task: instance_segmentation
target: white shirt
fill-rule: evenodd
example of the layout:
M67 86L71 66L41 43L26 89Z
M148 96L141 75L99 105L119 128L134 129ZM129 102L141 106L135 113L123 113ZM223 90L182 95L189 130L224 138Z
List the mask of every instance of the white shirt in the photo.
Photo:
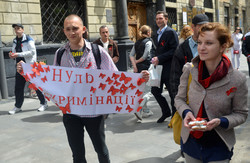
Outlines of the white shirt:
M101 43L102 41L103 47L108 53L108 49L109 41L108 41L104 43L100 38Z

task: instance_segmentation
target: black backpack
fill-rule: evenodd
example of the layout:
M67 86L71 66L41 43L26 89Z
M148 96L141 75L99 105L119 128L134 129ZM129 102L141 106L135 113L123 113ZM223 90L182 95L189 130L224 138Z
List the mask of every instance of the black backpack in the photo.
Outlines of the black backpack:
M96 63L97 69L101 69L100 66L101 62L101 58L100 51L97 44L95 44L91 43L91 45L93 53ZM60 67L61 63L61 59L63 54L65 50L65 49L61 47L58 51L57 56L57 63Z

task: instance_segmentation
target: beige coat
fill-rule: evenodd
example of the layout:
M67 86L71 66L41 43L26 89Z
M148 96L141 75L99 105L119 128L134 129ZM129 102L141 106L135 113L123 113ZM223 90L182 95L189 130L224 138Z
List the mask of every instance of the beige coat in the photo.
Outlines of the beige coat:
M235 127L245 122L248 116L247 99L248 93L248 89L246 81L246 77L240 72L234 69L230 66L228 74L222 79L212 84L206 89L198 82L198 65L199 57L197 57L192 60L194 66L193 68L191 63L186 63L183 69L183 73L180 79L179 91L175 99L175 105L180 115L181 115L185 109L189 109L193 111L195 117L197 116L200 106L204 98L204 104L209 120L216 118L224 117L228 119L229 125L227 129L223 128L219 126L215 128L215 130L225 143L230 151L234 145L236 141L235 137L234 128ZM181 132L181 138L185 144L189 136L189 129L183 126ZM189 97L189 105L186 104L186 95L189 75L190 71L192 75L192 80L190 85L190 89L188 93ZM227 91L234 87L238 89L228 94Z

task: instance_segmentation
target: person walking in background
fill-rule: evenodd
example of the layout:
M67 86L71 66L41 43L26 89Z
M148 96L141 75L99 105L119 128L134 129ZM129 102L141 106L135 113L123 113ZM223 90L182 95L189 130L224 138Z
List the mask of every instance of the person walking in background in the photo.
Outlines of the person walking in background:
M23 61L27 63L33 64L37 59L37 55L34 40L30 36L25 34L24 32L24 28L22 24L13 24L12 27L13 27L16 34L16 38L14 38L12 48L12 52L9 53L9 57L16 60L16 64L17 63L22 60ZM26 81L24 77L17 72L16 71L15 80L15 107L11 110L8 113L12 115L23 110L20 108L22 107L24 100L24 89ZM40 90L36 90L37 95L40 101L40 106L37 111L43 111L47 109L48 107L47 103L44 96Z
M178 37L176 31L175 31L167 25L168 19L168 15L166 12L162 11L158 11L156 14L156 23L159 28L157 32L157 36L154 40L156 47L155 57L152 58L152 64L157 65L163 65L163 68L161 78L160 88L156 87L152 87L151 91L161 108L162 112L162 116L158 119L157 123L161 123L165 121L165 119L169 117L174 114L176 110L174 106L174 99L171 95L169 92L169 94L171 99L172 113L172 114L166 98L162 96L163 89L163 85L164 83L170 93L170 89L169 80L171 66L172 58L177 47L179 43L178 41Z
M119 60L119 55L118 48L117 44L113 40L109 38L109 30L107 26L102 26L99 28L99 32L101 37L93 42L95 44L97 44L103 47L104 47L104 49L108 52L112 59L114 63L117 63Z
M139 73L143 70L148 70L149 67L151 63L150 62L152 57L151 56L151 50L153 45L154 47L151 37L151 33L152 31L150 27L146 25L143 25L140 29L139 37L140 35L140 37L138 41L136 41L136 42L132 49L130 53L130 59L133 67L133 71L136 73ZM147 106L147 102L150 98L151 93L150 91L150 87L146 85L145 89L144 90L143 100L140 105L142 108L140 113L135 113L136 117L140 120L142 120L142 118L145 118L150 116L154 114L153 113Z
M230 48L233 44L230 32L228 28L218 23L207 23L200 27L198 42L198 56L193 59L191 63L186 63L183 69L183 73L180 79L180 84L178 93L175 99L176 108L183 119L183 123L181 131L181 147L185 157L186 163L200 163L205 162L222 163L229 163L230 160L233 154L233 148L235 144L235 136L234 127L238 126L246 121L248 114L247 101L248 93L246 77L241 72L237 71L233 68L229 59L224 53L226 48ZM202 127L192 128L191 122L198 120L205 120ZM189 86L189 90L187 93L188 81L190 75L193 77ZM189 104L186 103L188 92Z
M247 58L248 67L249 73L249 77L250 75L250 27L248 30L249 32L245 34L244 39L243 37L242 52Z
M231 59L233 67L234 68L238 70L240 66L240 59L242 47L242 41L243 35L240 27L236 27L236 28L233 34L232 35L233 42L234 44L232 48L231 49ZM237 67L235 64L235 59L236 57Z
M174 54L171 67L170 80L170 87L172 96L174 99L178 91L178 87L180 82L180 78L182 74L182 70L185 63L190 62L191 62L192 59L198 55L197 45L198 33L199 30L202 25L207 23L209 22L209 18L204 14L197 14L192 20L192 25L191 25L193 33L192 37L190 37L183 42L183 43L179 45Z
M183 27L180 33L179 40L179 44L183 43L187 38L193 35L193 31L191 27L188 25L187 25Z

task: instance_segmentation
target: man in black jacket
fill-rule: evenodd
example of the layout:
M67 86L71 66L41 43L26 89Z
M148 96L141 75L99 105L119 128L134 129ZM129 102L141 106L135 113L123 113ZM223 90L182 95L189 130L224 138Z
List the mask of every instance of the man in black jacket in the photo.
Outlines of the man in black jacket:
M182 70L185 63L187 62L191 62L192 58L196 57L198 55L197 46L198 32L201 25L209 22L209 21L208 17L204 14L198 14L192 19L192 23L193 35L185 40L182 44L180 44L175 52L174 56L173 56L171 68L170 79L170 86L171 90L170 92L172 97L175 98L175 95L176 97L178 91L178 87L180 83L180 78L182 74Z
M169 78L171 66L172 58L177 47L179 43L178 42L178 37L175 31L171 28L167 26L168 17L167 13L162 11L158 11L156 15L156 23L159 28L157 32L157 36L154 40L156 47L155 57L152 58L152 64L157 65L163 65L163 67L161 79L160 88L156 87L152 87L151 91L160 106L162 111L162 115L160 119L156 122L160 123L164 122L167 117L171 116L171 111L167 101L166 102L166 98L162 96L163 86L163 84L165 84L168 90L169 91L170 91ZM176 111L173 109L174 105L174 99L172 98L171 97L172 113Z
M242 49L242 53L247 57L248 66L249 70L249 77L250 75L250 29L249 27L249 32L247 33L246 34L243 39Z

